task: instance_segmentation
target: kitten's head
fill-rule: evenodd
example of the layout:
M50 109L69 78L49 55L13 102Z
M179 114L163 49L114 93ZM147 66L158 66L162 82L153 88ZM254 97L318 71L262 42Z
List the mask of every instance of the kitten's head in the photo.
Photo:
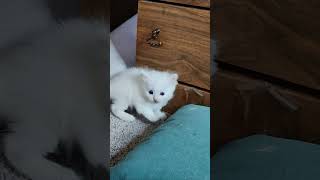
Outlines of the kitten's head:
M173 97L176 86L178 82L178 75L175 73L166 72L162 71L150 70L149 71L145 71L141 73L142 83L143 81L142 87L143 93L148 101L154 103L162 103L166 104Z

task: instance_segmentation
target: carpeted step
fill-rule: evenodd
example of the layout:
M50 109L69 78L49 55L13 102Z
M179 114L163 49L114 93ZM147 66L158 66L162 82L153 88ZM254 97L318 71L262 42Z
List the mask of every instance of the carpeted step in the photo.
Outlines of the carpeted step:
M123 158L130 150L134 148L136 144L137 144L149 135L153 129L155 129L161 122L154 124L146 123L145 121L141 120L132 121L132 122L119 119L111 114L110 115L110 163L112 167L116 162L117 162Z

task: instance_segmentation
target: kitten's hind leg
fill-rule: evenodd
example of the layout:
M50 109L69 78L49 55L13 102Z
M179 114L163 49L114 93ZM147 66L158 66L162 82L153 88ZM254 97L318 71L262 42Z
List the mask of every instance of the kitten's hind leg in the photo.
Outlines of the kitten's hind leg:
M132 115L124 111L129 107L123 103L117 102L119 101L114 101L114 104L111 105L111 112L117 117L123 120L128 121L134 121L135 119L136 118Z
M37 141L36 139L26 139L27 136L23 136L16 134L12 134L7 137L5 147L5 155L8 160L10 165L14 167L17 171L34 180L80 180L80 177L75 174L72 170L64 167L60 165L48 160L44 157L47 152L43 152L41 141Z

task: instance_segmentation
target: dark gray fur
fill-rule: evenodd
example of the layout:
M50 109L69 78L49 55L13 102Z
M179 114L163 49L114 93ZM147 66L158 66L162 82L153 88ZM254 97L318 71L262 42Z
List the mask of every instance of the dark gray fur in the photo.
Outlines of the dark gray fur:
M107 61L108 49L106 28L103 24L87 22L80 20L72 20L60 25L52 25L32 39L28 39L24 42L2 51L0 59L0 115L6 117L13 122L12 127L13 132L3 138L4 154L8 160L18 171L35 180L79 180L79 176L72 170L46 158L46 154L54 151L61 140L65 143L65 148L71 151L73 142L77 142L88 162L95 167L104 167L107 173L108 150L107 142L109 125L106 114L107 80L108 72Z

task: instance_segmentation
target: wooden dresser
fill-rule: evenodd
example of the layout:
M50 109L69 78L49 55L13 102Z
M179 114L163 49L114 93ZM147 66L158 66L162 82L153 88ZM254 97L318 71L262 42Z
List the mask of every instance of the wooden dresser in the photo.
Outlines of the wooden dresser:
M320 143L320 37L319 33L320 27L320 10L320 3L307 3L301 0L291 1L277 1L262 0L258 1L246 0L215 0L214 5L215 32L217 43L217 56L218 70L213 79L213 103L214 109L211 140L213 145L213 149L232 140L258 133L271 135L279 137L296 139L314 143Z
M156 1L140 0L138 7L138 20L137 43L137 66L146 66L160 70L170 70L179 73L179 84L174 98L165 109L169 113L173 112L183 105L192 103L210 106L210 0L162 0Z

